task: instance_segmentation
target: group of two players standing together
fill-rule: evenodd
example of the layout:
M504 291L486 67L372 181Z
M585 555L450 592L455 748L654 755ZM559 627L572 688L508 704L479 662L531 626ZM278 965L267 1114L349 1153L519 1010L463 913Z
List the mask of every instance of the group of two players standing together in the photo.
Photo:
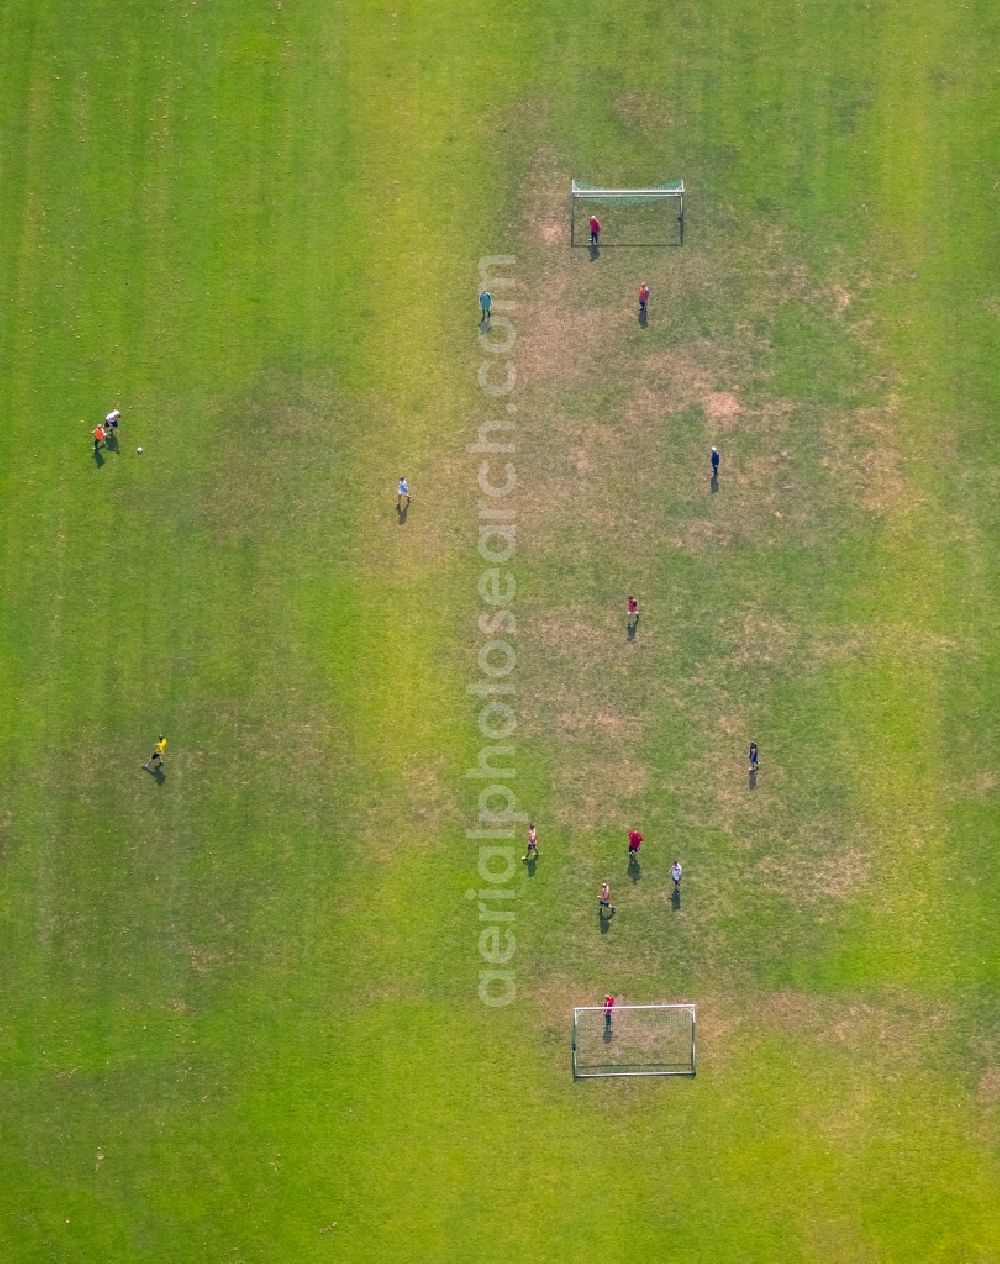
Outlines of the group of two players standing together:
M95 457L102 445L108 447L112 438L116 437L121 415L120 411L116 406L106 416L104 423L99 423L92 433L94 444Z
M644 323L648 314L648 306L651 292L648 283L642 281L638 290L638 303L640 323ZM592 254L596 257L599 246L600 235L602 226L600 220L595 214L589 217L590 242Z

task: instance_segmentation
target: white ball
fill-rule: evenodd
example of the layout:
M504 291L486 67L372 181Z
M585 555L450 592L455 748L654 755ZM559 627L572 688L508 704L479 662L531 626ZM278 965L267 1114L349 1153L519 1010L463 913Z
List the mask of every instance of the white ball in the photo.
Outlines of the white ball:
M140 446L136 448L137 454L142 454L144 449Z

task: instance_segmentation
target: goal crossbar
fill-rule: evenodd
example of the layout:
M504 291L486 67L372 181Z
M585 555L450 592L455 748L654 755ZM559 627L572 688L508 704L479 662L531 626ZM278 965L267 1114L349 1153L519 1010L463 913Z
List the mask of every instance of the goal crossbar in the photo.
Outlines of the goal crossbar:
M648 198L652 199L676 197L681 198L685 191L683 180L659 186L628 188L618 188L583 185L574 180L571 184L571 195L575 198L582 200L601 198L624 200L631 198Z
M627 1006L615 1005L609 1013L603 1006L583 1006L573 1008L572 1059L574 1078L598 1078L622 1076L696 1075L696 1006L687 1002Z

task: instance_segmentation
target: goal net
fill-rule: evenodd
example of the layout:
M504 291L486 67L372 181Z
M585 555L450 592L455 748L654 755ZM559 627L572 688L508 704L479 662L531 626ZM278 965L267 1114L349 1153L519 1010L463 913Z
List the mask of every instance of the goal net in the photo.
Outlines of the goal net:
M590 244L589 218L595 214L601 223L600 246L661 246L683 244L685 187L682 180L658 186L631 189L590 186L571 181L571 247Z
M694 1075L696 1070L696 1012L694 1004L613 1006L610 1026L603 1006L574 1007L572 1049L573 1072L575 1079L617 1076Z

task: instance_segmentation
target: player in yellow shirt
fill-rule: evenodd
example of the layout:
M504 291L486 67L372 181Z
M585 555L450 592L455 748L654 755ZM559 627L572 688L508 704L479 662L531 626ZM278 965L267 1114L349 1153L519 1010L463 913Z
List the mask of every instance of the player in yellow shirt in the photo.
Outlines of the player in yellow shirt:
M149 760L143 764L143 768L148 771L151 771L153 766L159 767L162 763L167 745L167 739L161 734L155 745L154 750Z

